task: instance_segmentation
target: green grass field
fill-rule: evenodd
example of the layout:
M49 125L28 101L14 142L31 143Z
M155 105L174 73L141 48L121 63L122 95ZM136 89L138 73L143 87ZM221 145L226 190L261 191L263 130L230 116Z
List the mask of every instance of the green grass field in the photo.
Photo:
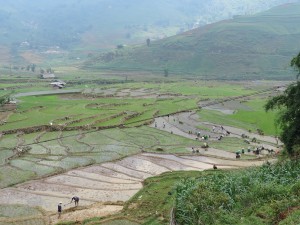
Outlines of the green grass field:
M247 103L239 103L242 105L246 105L250 110L237 109L233 115L228 115L221 112L216 111L212 110L202 110L198 113L202 121L209 121L215 123L237 127L247 130L251 130L252 132L256 132L257 128L263 130L265 134L270 135L278 135L279 131L275 126L274 122L276 119L276 112L264 112L264 106L266 102L266 99L256 99L245 102Z

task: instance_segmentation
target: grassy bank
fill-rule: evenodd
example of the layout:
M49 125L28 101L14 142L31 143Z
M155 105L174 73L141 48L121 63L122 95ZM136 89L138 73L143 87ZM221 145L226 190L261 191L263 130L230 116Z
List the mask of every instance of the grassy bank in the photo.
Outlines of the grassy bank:
M296 162L285 162L272 165L265 165L259 168L253 168L241 171L230 171L203 176L199 179L189 180L184 180L177 186L176 207L176 218L178 223L187 225L202 224L279 224L299 224L300 220L299 215L300 198L299 197L299 175L300 161Z

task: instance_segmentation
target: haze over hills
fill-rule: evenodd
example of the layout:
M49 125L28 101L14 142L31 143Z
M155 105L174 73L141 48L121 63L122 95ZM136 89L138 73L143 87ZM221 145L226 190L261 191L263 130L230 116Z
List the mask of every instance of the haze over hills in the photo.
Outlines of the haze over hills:
M37 63L42 62L46 55L53 53L72 52L79 55L100 51L104 49L113 48L120 44L124 45L142 43L148 38L156 40L179 33L210 23L238 15L252 14L283 3L293 2L297 0L201 0L162 0L158 1L142 0L100 0L96 1L68 0L63 1L55 0L50 1L46 0L33 1L27 0L2 1L0 9L0 19L1 31L0 42L1 62L11 64L26 62Z
M165 70L168 70L169 74L190 74L208 78L233 78L237 79L260 78L281 78L293 79L292 72L289 66L290 59L297 54L300 48L300 29L298 25L300 22L300 4L289 4L276 7L268 11L254 15L246 16L238 16L231 20L224 21L202 27L165 39L152 42L147 47L146 42L141 46L128 47L102 54L90 60L86 64L87 67L111 69L124 70L145 70L157 72L163 75Z

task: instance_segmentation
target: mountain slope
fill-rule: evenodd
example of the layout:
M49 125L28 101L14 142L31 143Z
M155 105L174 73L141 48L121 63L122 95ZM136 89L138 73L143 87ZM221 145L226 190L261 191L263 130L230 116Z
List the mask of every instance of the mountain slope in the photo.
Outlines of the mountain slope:
M298 25L300 22L300 4L288 4L276 7L266 12L257 14L252 16L240 16L230 20L224 21L209 25L168 38L153 42L147 47L146 43L142 46L129 47L104 54L90 60L86 64L87 67L116 69L120 70L139 70L162 71L167 68L170 74L175 73L188 73L204 77L219 78L263 78L261 77L284 78L290 76L289 61L300 49L300 28Z
M142 43L148 38L156 40L179 33L210 23L230 18L235 15L253 14L279 4L298 1L298 0L203 0L162 0L158 1L146 0L96 0L92 1L76 0L41 0L37 1L25 0L3 1L0 8L0 55L7 55L0 62L8 64L35 63L33 59L37 58L41 61L50 52L60 53L64 51L71 52L73 58L82 57L82 54L98 52L104 49L114 48L120 44L131 44Z

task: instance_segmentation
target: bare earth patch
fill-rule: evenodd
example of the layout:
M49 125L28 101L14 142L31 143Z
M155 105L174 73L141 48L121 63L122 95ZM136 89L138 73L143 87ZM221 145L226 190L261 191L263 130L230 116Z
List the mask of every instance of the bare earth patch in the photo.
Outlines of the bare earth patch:
M81 209L78 206L78 210L76 207L72 207L68 209L66 209L66 212L62 213L61 217L59 220L56 215L51 216L51 224L55 224L60 221L82 221L85 219L96 217L102 217L107 216L118 213L119 212L123 209L123 206L115 205L104 205L100 203L95 203L97 204L94 204L89 207Z

